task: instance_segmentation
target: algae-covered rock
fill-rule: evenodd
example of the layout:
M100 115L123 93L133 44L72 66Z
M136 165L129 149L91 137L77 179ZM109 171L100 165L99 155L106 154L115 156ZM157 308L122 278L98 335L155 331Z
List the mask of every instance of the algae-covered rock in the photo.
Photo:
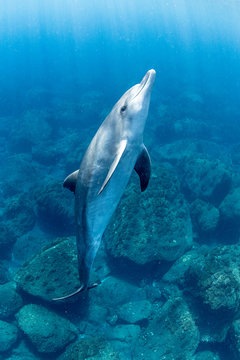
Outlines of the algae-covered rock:
M11 133L11 137L16 141L16 139L21 139L22 142L26 142L32 144L41 142L47 139L51 136L51 132L52 130L50 126L47 121L50 117L50 114L45 110L34 110L32 109L25 112L21 118L19 118L16 124Z
M228 338L229 338L229 343L234 355L234 359L238 360L240 357L240 319L236 319L238 320L233 321L232 325L231 325Z
M211 351L203 351L196 353L193 358L193 360L220 360L220 359L219 355Z
M75 229L73 207L73 198L71 193L64 191L61 183L50 183L45 186L38 189L35 194L37 210L38 215L40 223L46 230L58 236L67 236L75 234Z
M174 263L170 268L164 275L162 279L164 281L168 283L171 283L181 285L184 283L185 279L185 274L188 269L192 263L193 261L197 261L199 257L200 250L198 249L191 249L191 250L187 252L175 262Z
M4 249L5 247L10 245L14 243L15 242L17 238L15 233L14 232L11 228L10 223L9 225L2 223L0 225L0 249Z
M190 139L183 139L173 142L160 146L159 142L155 143L154 150L157 155L158 160L162 162L168 162L178 167L181 175L183 167L183 162L185 163L192 160L193 158L197 158L202 157L210 159L221 159L225 162L229 162L230 160L225 148L221 145L211 141L197 140L193 141Z
M112 306L114 310L117 305L121 305L124 303L128 302L131 297L132 299L137 292L139 288L135 285L127 282L121 279L111 276L109 276L101 285L95 288L91 295L91 300L94 304L107 305L110 309Z
M73 344L69 345L64 353L58 357L58 360L115 360L121 360L118 354L113 349L109 343L102 338L98 337L93 337L89 338L83 338Z
M4 352L9 350L16 342L18 338L18 330L16 326L14 325L1 320L0 321L0 352Z
M118 315L120 319L125 321L125 322L134 324L140 321L145 320L148 318L151 313L151 307L152 309L151 303L147 300L142 300L138 301L134 301L126 303L119 307L117 311Z
M240 187L239 187L237 188L236 188L229 194L225 197L220 206L220 210L222 219L224 221L230 222L233 224L239 224L240 220Z
M34 255L37 253L45 246L49 243L49 239L43 236L28 234L26 234L21 237L20 236L14 244L12 249L12 253L14 260L20 264L21 264L29 260Z
M186 162L183 167L181 173L183 177L183 185L185 192L190 199L194 200L197 198L207 201L210 201L212 204L217 205L221 202L230 190L231 182L231 173L224 163L218 160L213 160L201 158L193 159Z
M16 316L18 323L19 328L22 330L25 335L31 342L39 353L55 353L60 351L64 349L66 345L75 340L77 336L78 331L76 327L68 320L58 315L54 312L49 310L42 306L33 304L29 304L24 306L19 312Z
M10 282L3 285L0 285L0 319L5 319L11 316L17 312L22 305L23 303L21 296L16 292L16 284L12 282Z
M189 285L193 295L201 298L203 303L207 305L211 310L218 311L216 310L234 313L238 311L240 304L240 264L239 260L240 256L240 250L239 246L221 246L209 251L205 256L201 255L193 262L185 274L186 281Z
M0 178L2 181L1 188L5 197L11 202L10 196L19 195L20 192L24 192L25 199L27 197L26 192L32 188L37 180L38 180L37 175L36 166L32 165L31 156L25 156L22 154L17 154L9 157L4 159L4 163L1 164L1 169Z
M107 335L108 339L122 341L129 343L133 343L138 337L140 335L141 329L139 325L133 324L125 324L127 325L120 324L122 325L117 325L115 326L107 332Z
M196 199L191 205L190 209L193 222L193 225L195 229L199 234L201 236L210 235L216 231L219 221L220 215L219 210L210 203L199 199Z
M88 322L93 324L102 326L105 322L107 318L108 312L108 311L107 307L104 307L105 304L102 306L95 304L93 300L89 305L87 319Z
M73 292L80 287L77 266L77 256L75 244L75 239L59 239L54 243L45 248L39 253L34 256L30 261L24 264L16 274L15 279L19 288L31 295L39 297L50 302L54 298L64 296Z
M0 284L3 284L9 281L10 279L9 269L9 265L7 261L3 260L1 261L0 262Z
M128 187L119 206L116 211L105 235L105 242L108 252L114 257L122 257L133 261L138 264L145 264L149 262L162 260L173 261L180 257L185 251L191 247L192 241L192 233L191 222L187 206L180 190L178 181L176 177L170 170L163 168L156 168L154 172L148 188L145 193L141 193L139 186L138 179L135 177Z
M139 340L139 342L135 347L134 358L139 359L148 359L149 352L154 353L154 359L167 359L182 360L191 359L199 344L199 332L189 308L182 298L178 297L176 298L171 298L165 303L163 307L160 307L158 312L143 333Z
M29 348L29 344L27 344L27 342L23 340L22 340L15 345L17 346L13 348L11 352L11 356L6 360L40 360L40 356L37 356L35 352L33 355L33 352Z
M26 233L33 229L35 224L36 218L33 208L34 208L32 200L29 198L28 194L20 194L22 195L17 195L9 199L3 215L5 220L7 224L11 229L17 237L21 236Z

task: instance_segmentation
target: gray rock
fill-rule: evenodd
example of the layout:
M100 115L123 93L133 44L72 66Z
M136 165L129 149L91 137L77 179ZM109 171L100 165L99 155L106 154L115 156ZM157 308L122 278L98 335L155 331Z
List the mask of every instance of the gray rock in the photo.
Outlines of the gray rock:
M203 351L196 353L193 358L193 360L220 360L220 359L219 355L210 351Z
M41 249L49 243L48 239L41 236L31 235L27 234L21 237L20 236L14 244L12 250L14 261L21 264L31 259L35 254L41 251Z
M9 265L8 261L3 260L1 261L0 262L0 284L3 284L9 281L10 279L9 269Z
M190 208L192 220L195 229L199 234L204 236L213 234L216 230L219 222L220 216L219 210L210 203L204 201L199 199L197 199L192 203Z
M184 278L185 273L188 269L193 261L198 259L199 255L199 249L192 249L184 254L183 256L178 259L164 275L162 279L166 282L180 285L184 283L185 277Z
M6 360L23 360L21 359L28 360L40 360L40 357L30 351L29 346L24 340L21 340L17 345L17 346L12 349L11 356Z
M138 264L145 264L154 261L173 261L180 257L183 253L191 247L192 243L192 232L191 221L186 203L180 191L179 184L177 178L169 169L161 168L153 168L154 172L146 193L141 193L139 187L139 181L135 176L125 192L123 197L107 230L104 237L107 250L111 256L128 259Z
M0 352L3 352L7 351L12 348L12 347L16 342L18 338L18 331L17 327L12 324L8 323L4 321L0 320Z
M128 323L132 323L133 324L146 319L150 316L152 307L150 302L147 300L141 300L139 301L134 301L124 304L118 308L117 312L120 319L123 320Z
M166 161L178 166L181 173L182 167L182 163L191 159L199 157L199 154L202 158L207 156L210 159L222 159L223 161L230 162L229 156L226 150L223 146L210 141L196 140L194 141L186 139L181 140L175 141L159 147L159 143L155 143L154 149L157 154L157 158L161 163Z
M3 223L1 224L0 225L0 249L4 249L5 247L13 244L17 239L16 234L12 230L10 225L11 224L7 225Z
M240 356L240 319L234 320L230 328L229 335L229 343L232 350L234 354L236 360L238 360Z
M36 206L37 211L38 215L38 219L40 224L46 231L51 233L57 236L69 236L74 235L75 231L73 204L72 193L64 191L62 183L49 182L47 185L39 187L35 192Z
M89 322L95 324L99 324L102 326L106 320L107 319L108 311L106 307L100 306L96 304L93 303L89 305L87 320Z
M13 282L9 282L0 286L0 319L5 319L13 315L19 310L23 303L21 296L16 292L16 284Z
M97 337L90 337L83 338L73 344L69 345L64 353L58 357L58 360L91 360L89 359L96 360L123 360L116 351L114 351L110 343L104 339L96 336Z
M14 232L15 236L19 237L33 229L34 225L35 225L36 217L33 209L34 207L32 200L29 199L29 196L26 192L25 194L17 195L9 199L8 199L6 208L5 208L3 216L6 222L7 226Z
M182 360L191 359L199 344L200 337L199 336L199 332L189 308L182 298L171 298L165 303L163 307L160 307L158 312L143 333L135 347L133 358L140 359L161 359ZM149 354L155 354L152 358Z
M131 325L126 324L128 325L117 325L114 327L109 331L108 331L106 335L108 339L113 340L118 340L126 342L133 342L137 339L140 334L141 330L140 326L135 324L129 324Z
M78 272L78 267L76 246L74 238L60 238L42 249L41 252L34 256L20 268L15 277L15 280L19 288L31 295L39 297L47 301L52 301L52 299L64 296L72 293L80 287ZM99 280L95 272L92 271L90 283L93 283ZM78 297L77 296L70 299L70 301L77 301Z
M39 353L53 353L61 351L70 343L76 339L78 331L76 327L68 320L47 309L42 306L33 304L30 304L23 307L16 316L18 323L19 328L22 330L25 335L31 342Z
M22 154L17 154L9 157L4 161L3 167L2 165L1 170L0 178L2 182L1 188L6 199L9 199L9 196L17 195L21 192L26 192L31 189L38 180L36 168L32 163L30 156L25 156Z
M185 192L192 201L198 198L210 202L214 205L219 205L224 198L229 192L232 180L230 171L225 164L218 160L212 160L204 158L193 159L188 161L184 164L181 173L183 177L183 185Z
M112 276L108 276L101 286L95 288L93 293L92 291L90 300L93 304L97 304L101 305L104 304L111 308L115 309L117 305L120 305L129 301L129 298L133 298L137 292L139 288L134 285Z
M185 277L187 284L189 284L191 291L193 295L201 298L203 302L210 309L214 311L224 311L230 313L235 313L238 311L240 304L240 265L239 261L240 251L240 246L219 246L207 252L209 253L200 256L192 261L190 266L186 272Z
M74 239L58 239L56 242L51 244L33 257L30 261L24 264L16 274L15 279L19 288L31 295L36 296L48 301L52 301L52 299L66 295L75 291L80 286L78 278L77 265L77 257Z
M225 197L220 206L220 210L221 214L223 220L228 221L234 222L235 223L240 221L240 187L238 187Z

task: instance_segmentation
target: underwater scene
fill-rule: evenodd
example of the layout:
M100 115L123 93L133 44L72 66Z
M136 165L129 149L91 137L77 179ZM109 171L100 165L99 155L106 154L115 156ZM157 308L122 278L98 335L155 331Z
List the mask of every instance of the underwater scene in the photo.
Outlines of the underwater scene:
M240 360L240 2L236 0L89 0L0 0L0 314L0 360Z

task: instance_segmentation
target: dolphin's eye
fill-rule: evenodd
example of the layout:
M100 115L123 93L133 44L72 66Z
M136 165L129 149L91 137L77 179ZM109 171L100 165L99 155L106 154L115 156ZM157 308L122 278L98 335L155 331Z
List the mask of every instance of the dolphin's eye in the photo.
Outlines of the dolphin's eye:
M125 105L123 106L122 106L120 110L122 114L127 108L127 106Z

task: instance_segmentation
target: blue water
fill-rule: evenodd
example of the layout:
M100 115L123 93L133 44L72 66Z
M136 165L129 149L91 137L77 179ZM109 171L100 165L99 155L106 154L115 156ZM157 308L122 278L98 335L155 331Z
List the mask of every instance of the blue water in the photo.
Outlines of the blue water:
M65 353L67 344L55 351L41 351L21 327L18 313L23 305L38 304L72 321L77 326L77 340L88 339L90 345L83 344L84 354L80 359L139 359L195 360L240 358L238 323L240 301L239 260L233 255L239 251L240 219L239 197L240 193L240 80L240 3L236 0L203 1L171 0L128 1L100 0L50 0L0 0L0 205L1 228L0 245L0 287L17 282L17 291L24 301L6 316L2 315L4 305L0 304L0 320L17 326L18 336L6 349L1 344L7 344L4 331L0 331L0 359L56 359L63 354L61 359L79 359L76 354ZM92 137L112 107L126 90L140 81L151 67L157 71L144 138L152 159L152 181L142 200L136 195L138 188L137 179L133 177L121 205L108 229L96 261L96 273L101 280L111 278L103 286L90 291L87 299L80 299L76 304L54 304L21 288L15 275L24 263L58 238L69 237L74 244L73 196L62 189L63 178L78 168L82 157ZM147 301L152 310L134 323L119 314L119 307L134 301ZM191 243L187 246L174 232L174 224L179 227L181 215L176 209L178 200L183 202L182 208L188 213L193 233ZM184 302L177 306L194 325L190 329L177 318L171 322L171 301L178 297ZM161 242L165 235L169 238L162 248L166 249L166 255L153 255L149 249L159 246L153 241L155 231ZM105 341L102 352L89 350L98 336ZM114 336L108 335L129 323L132 327L132 336L124 332ZM180 250L173 255L169 249L172 240L179 242ZM184 273L183 265L192 254L190 269ZM202 281L197 276L196 263L201 263ZM183 343L173 324L183 328ZM138 254L135 250L147 238L146 244ZM161 325L168 319L170 331ZM126 238L130 245L117 245ZM194 340L191 348L186 345L190 338ZM223 258L218 265L211 266L215 260ZM117 292L117 283L122 290L122 297ZM147 253L146 261L140 260Z

